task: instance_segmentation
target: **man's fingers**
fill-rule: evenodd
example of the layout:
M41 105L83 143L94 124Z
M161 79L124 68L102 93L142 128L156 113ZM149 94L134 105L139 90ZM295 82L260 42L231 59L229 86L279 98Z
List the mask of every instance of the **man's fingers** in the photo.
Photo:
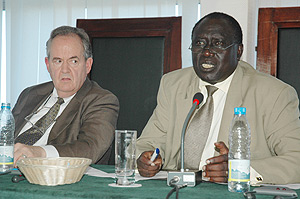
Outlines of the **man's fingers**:
M228 179L227 177L210 177L209 180L210 182L221 183L225 183L229 180Z
M147 170L152 171L159 170L160 168L160 164L156 164L152 165L146 164L142 162L138 162L137 167L140 171L140 169L143 170Z
M23 159L25 157L46 157L46 152L42 147L38 146L29 146L24 144L16 143L14 146L14 166L16 166L16 162L20 159Z
M203 177L206 177L209 181L214 182L223 183L228 181L228 153L229 151L227 147L224 142L216 142L215 144L216 150L221 154L218 156L207 159L206 163L208 164L203 167L203 174L202 172Z
M152 155L153 151L146 151L142 153L141 156L142 156L150 160L150 159Z
M145 165L150 164L150 160L151 154L150 156L151 152L149 151L145 151L147 152L143 152L137 160L138 165L140 164Z
M146 164L142 162L138 162L137 167L139 172L141 176L147 177L151 177L155 175L155 174L159 172L161 166L159 165L161 164L154 164L153 166Z
M206 163L209 165L210 164L214 164L218 163L227 162L228 160L228 154L224 154L224 155L217 156L212 158L207 159Z
M218 164L213 164L205 165L203 170L208 171L226 171L228 170L228 166L227 162L223 162Z
M150 161L153 151L146 151L141 154L137 161L137 167L140 174L141 175L145 177L151 177L158 173L162 165L162 159L160 155L152 162L153 161Z
M137 166L141 168L153 170L155 170L155 167L159 168L162 163L162 160L160 154L153 162L151 161L150 160L153 152L149 151L145 151L147 152L143 152L140 156L137 161Z
M205 177L228 177L228 173L227 169L225 172L225 170L217 171L211 171L205 170L207 171L203 171L202 175Z
M213 182L217 182L221 183L229 181L228 180L228 171L224 171L224 170L222 171L204 171L202 172L202 176L206 178L210 181Z
M221 142L217 142L215 143L215 147L216 147L218 151L221 155L228 154L229 151L227 146L226 146L224 142L220 141Z
M21 148L19 148L15 147L14 150L14 167L16 167L16 162L20 159L22 158L22 152Z

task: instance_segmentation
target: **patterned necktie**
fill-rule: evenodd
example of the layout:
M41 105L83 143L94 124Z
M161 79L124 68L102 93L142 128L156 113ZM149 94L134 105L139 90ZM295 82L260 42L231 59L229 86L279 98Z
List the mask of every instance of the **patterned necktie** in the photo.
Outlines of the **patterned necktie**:
M208 92L208 96L206 102L196 113L189 126L185 135L184 152L184 158L185 168L195 170L199 170L199 166L203 150L205 146L210 129L214 109L213 98L212 96L218 88L216 87L207 85L206 87Z
M20 143L28 145L32 145L36 143L44 134L49 127L54 121L59 111L60 107L61 104L65 102L64 101L62 98L58 97L58 99L56 103L52 106L46 114L42 117L29 129L20 135L15 139L15 143Z

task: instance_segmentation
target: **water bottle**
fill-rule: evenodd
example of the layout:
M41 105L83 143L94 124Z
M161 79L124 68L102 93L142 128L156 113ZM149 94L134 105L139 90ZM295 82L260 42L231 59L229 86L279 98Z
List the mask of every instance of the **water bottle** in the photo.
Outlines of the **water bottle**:
M5 172L13 168L14 156L14 137L15 123L14 118L11 111L10 110L10 103L2 103L1 105L0 120L0 172Z
M250 190L250 144L251 140L250 127L246 118L246 108L242 107L234 108L234 116L231 125L229 137L229 142L228 165L228 190L231 192L246 192Z

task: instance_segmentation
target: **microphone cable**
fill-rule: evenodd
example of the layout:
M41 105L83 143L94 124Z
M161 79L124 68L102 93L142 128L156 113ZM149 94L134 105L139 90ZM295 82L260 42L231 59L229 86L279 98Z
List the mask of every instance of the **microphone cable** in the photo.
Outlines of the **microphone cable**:
M186 187L188 185L176 185L175 183L179 182L177 181L179 180L173 179L170 181L170 185L175 187L167 194L166 199L170 199L169 198L175 191L176 193L176 199L178 199L179 193L179 189Z
M176 193L176 199L178 199L179 193L179 189L186 187L187 185L180 186L176 185L175 185L173 189L167 194L166 199L170 199L169 198L175 191Z
M166 199L170 199L169 198L176 190L176 199L178 199L179 191L180 188L176 185L175 186L171 191L170 191L166 197Z

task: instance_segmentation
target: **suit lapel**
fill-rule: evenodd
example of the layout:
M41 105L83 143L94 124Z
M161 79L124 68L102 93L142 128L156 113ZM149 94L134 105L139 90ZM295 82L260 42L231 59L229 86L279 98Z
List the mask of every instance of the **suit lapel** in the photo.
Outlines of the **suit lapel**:
M51 130L50 135L49 133L48 143L58 137L61 133L65 131L65 130L70 124L73 120L74 118L77 114L79 110L80 105L82 101L87 94L90 90L92 86L92 85L91 81L87 78L84 83L83 85L73 98L69 103L62 113L57 119L56 122Z
M192 100L194 95L198 92L199 92L199 79L195 76L186 90L187 91L182 91L182 93L180 93L180 99L178 99L178 103L176 103L178 107L177 108L178 111L179 109L178 116L183 118L180 119L180 121L184 121L189 111L192 106Z
M242 97L242 93L243 75L244 77L243 71L239 65L238 65L229 88L224 108L220 129L218 137L218 141L222 141L226 144L227 144L230 127L234 112L234 108L242 105L242 101L243 101Z
M51 83L47 83L46 86L33 92L29 94L28 95L27 99L25 99L23 105L19 106L18 110L16 110L16 114L19 114L18 118L22 118L22 122L17 122L21 125L16 126L15 135L16 137L22 129L26 123L26 121L24 118L26 117L37 110L45 101L51 93L53 89L53 84Z
M184 122L190 109L192 106L192 100L195 93L199 92L199 80L197 76L195 74L190 81L190 83L187 88L178 93L176 101L176 108L177 112L175 117L176 117L174 125L174 129L172 129L172 131L177 132L181 132L183 127ZM177 161L176 159L177 165L180 161L180 157L178 154L180 150L180 147L181 133L174 133L173 136L172 140L178 144L175 145L179 147L177 147L172 149L171 154L172 157L177 157Z

